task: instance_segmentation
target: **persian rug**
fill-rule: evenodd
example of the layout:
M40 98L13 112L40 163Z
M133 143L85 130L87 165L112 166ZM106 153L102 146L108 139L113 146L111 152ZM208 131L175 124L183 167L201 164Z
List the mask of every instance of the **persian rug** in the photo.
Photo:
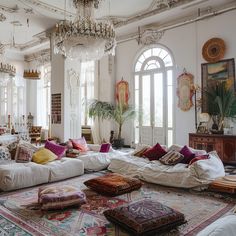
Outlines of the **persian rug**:
M116 197L107 197L96 193L86 188L83 184L83 181L105 174L102 172L88 174L60 182L50 184L52 185L69 184L80 188L86 193L87 199L87 203L80 207L74 207L59 211L41 211L38 206L37 199L38 187L35 187L8 193L4 193L0 195L0 235L9 236L7 235L36 236L87 236L128 236L126 232L106 220L102 212L109 208L113 208L129 202L146 198L156 200L183 213L186 217L187 223L174 230L167 232L161 235L195 235L201 230L220 217L234 210L235 204L235 200L229 201L212 197L207 195L197 194L186 190L161 186L152 184L144 183L141 189Z

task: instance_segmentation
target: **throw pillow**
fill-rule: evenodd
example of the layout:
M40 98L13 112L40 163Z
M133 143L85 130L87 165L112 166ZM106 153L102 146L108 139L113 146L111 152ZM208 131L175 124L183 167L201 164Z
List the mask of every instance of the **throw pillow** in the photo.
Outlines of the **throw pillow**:
M197 161L201 160L205 160L210 158L208 154L200 156L198 156L192 159L189 164L190 165Z
M19 143L19 140L15 141L11 143L8 144L7 147L11 155L11 159L14 160L15 158L17 147Z
M131 154L134 156L139 157L143 157L144 153L150 148L148 147L143 147L143 148L137 151L135 151Z
M67 185L59 185L57 186L48 186L40 187L38 193L38 201L41 206L42 211L43 210L47 210L64 209L64 208L76 205L79 206L86 203L86 198L85 194L75 187Z
M20 140L18 145L17 146L16 154L15 157L15 161L18 162L30 162L34 153L35 152L39 149L38 148L32 144L23 140Z
M64 155L67 148L66 147L55 143L47 140L45 144L45 148L49 150L55 154L58 158L59 159L61 159L63 155Z
M74 149L77 149L81 151L82 152L87 152L89 149L87 145L87 143L84 137L77 139L70 139L70 140L72 143Z
M0 146L0 161L5 160L3 161L8 160L12 159L11 158L11 155L7 147L5 146Z
M174 165L181 162L184 158L184 156L178 152L174 151L171 151L169 152L159 159L159 160L162 164L169 165Z
M110 143L104 143L102 144L101 145L100 152L105 153L109 152L111 145Z
M181 163L188 164L189 164L192 159L195 158L195 154L189 149L191 148L187 148L189 147L185 145L180 151L180 152L184 157L184 158L181 162Z
M58 158L54 153L49 150L45 148L42 148L40 149L36 152L33 154L32 161L38 164L47 164L49 162L56 160Z
M116 208L104 211L105 217L110 221L127 230L129 234L136 235L158 235L164 231L170 232L170 230L176 227L185 223L185 218L183 214L173 209L158 202L148 199L144 199L146 200L141 200L136 202L132 202L128 204L120 206Z
M163 156L167 153L161 146L158 142L154 147L151 148L144 152L143 156L147 158L151 161L153 160L157 160Z
M142 185L141 181L137 179L120 175L121 174L112 173L106 175L88 180L84 182L85 185L93 190L102 194L113 196L115 196L119 195L139 189Z

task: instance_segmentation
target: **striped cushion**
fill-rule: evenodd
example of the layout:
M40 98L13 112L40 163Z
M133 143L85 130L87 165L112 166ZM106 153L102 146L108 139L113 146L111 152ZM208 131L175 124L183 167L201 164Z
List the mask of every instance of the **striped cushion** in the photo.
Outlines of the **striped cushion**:
M78 189L72 186L66 185L60 185L58 186L52 186L40 187L38 193L38 201L41 206L41 209L44 210L65 209L64 208L76 205L80 206L85 203L86 203L86 198L85 194Z
M162 164L169 165L174 165L180 162L184 159L184 156L178 152L176 151L169 151L169 152L159 159L159 160Z

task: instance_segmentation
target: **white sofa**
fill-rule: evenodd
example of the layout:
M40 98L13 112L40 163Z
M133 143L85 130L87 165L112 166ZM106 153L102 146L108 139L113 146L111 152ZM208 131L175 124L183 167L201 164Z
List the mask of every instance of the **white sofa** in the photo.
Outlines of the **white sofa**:
M189 166L185 164L178 164L173 166L165 165L157 161L150 161L146 159L129 155L111 159L111 163L108 168L110 171L131 176L136 177L147 182L168 186L186 188L192 188L204 186L208 185L213 180L219 177L225 176L224 166L222 162L215 151L209 153L210 158L206 160L200 160L196 162ZM196 152L199 152L199 150L192 150Z
M68 158L62 158L61 160L57 160L49 163L45 165L37 164L33 162L23 163L17 163L14 161L5 162L4 164L0 165L0 190L4 191L8 191L37 185L61 180L77 176L84 174L84 165L82 161L76 159Z

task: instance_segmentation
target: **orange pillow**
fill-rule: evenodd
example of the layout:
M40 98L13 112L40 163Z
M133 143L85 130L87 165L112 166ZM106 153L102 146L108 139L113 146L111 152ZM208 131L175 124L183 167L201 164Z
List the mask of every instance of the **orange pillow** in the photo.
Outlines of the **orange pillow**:
M77 139L70 139L71 143L72 141L73 148L81 151L82 152L87 152L89 149L87 145L87 143L84 137Z

